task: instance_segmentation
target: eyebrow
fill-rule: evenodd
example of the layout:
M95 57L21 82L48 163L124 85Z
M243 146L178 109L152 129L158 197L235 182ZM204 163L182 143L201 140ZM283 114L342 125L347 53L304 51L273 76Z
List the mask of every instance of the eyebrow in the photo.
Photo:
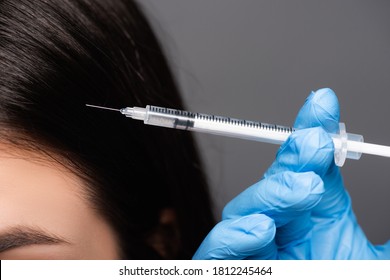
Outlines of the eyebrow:
M34 228L23 226L19 226L7 230L6 232L0 234L0 253L8 250L20 247L31 245L49 245L65 243L69 243L64 239L38 228Z

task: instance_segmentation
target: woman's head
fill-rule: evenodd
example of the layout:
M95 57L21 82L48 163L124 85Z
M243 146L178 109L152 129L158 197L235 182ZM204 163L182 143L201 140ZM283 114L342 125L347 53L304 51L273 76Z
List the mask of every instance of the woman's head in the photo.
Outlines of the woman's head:
M1 214L0 234L18 227L38 230L49 226L41 223L56 217L50 207L62 205L61 211L66 212L73 222L57 221L63 228L78 227L85 236L80 239L81 246L95 248L95 244L90 244L94 238L117 246L112 251L126 258L157 258L159 252L169 258L189 258L213 224L206 184L192 137L190 133L145 126L114 113L86 108L85 103L114 107L155 105L182 109L183 103L178 93L163 53L147 21L134 1L118 0L72 0L54 1L0 0L0 157L7 173L0 177L0 199L13 205L12 209L0 209L1 213L16 211L21 212L11 220L9 215ZM53 238L64 239L63 246L71 247L76 241L55 231ZM42 215L35 221L27 218L31 205ZM31 192L26 203L16 197L28 188ZM61 203L55 199L67 197L64 192L74 195L74 199ZM72 258L93 258L93 255L78 255L66 255ZM96 218L96 227L82 228ZM53 180L44 180L46 173ZM25 245L12 251L25 249ZM19 170L11 177L5 176ZM86 242L83 238L88 237L91 242ZM98 247L105 248L102 242ZM35 249L43 248L36 244ZM112 252L107 248L101 251ZM100 256L107 259L113 256Z

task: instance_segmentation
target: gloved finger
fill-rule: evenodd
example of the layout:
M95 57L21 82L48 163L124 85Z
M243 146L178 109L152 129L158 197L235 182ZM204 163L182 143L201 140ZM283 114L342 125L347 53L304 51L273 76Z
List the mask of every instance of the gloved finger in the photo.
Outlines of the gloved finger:
M277 232L275 238L275 242L278 248L278 249L282 250L286 248L289 248L290 259L301 259L305 258L298 255L290 256L296 252L299 253L303 251L307 253L310 248L303 249L304 246L310 246L310 242L308 243L312 237L309 233L313 227L313 222L311 218L311 211L306 211L295 217L295 218L285 225L277 228ZM291 250L291 248L295 248L295 250Z
M330 89L322 89L311 93L300 110L293 126L299 130L292 134L286 142L280 147L275 161L264 175L267 176L287 170L296 172L305 171L313 171L323 177L333 165L334 153L333 141L327 133L331 132L334 133L338 130L339 116L339 105L336 94ZM311 128L313 127L320 127L325 131L307 131L306 128Z
M337 98L334 92L329 89L320 89L309 96L299 112L294 125L296 128L301 129L292 134L288 140L280 147L275 160L263 177L266 177L276 173L288 170L299 172L313 171L322 177L326 191L321 201L313 210L313 214L323 217L335 217L348 210L349 201L348 195L345 190L339 168L334 163L334 152L333 141L325 131L330 132L334 132L337 130L339 118L339 106ZM306 129L304 128L317 126L317 128Z
M300 240L310 231L312 224L309 213L320 201L324 191L322 179L313 172L297 173L286 171L288 172L279 173L264 179L245 190L226 205L223 211L222 219L231 219L256 213L261 213L266 215L274 220L277 228L283 227L283 231L277 233L278 246L284 246L293 240Z
M198 260L223 259L245 259L252 256L258 256L264 259L272 259L277 257L277 251L274 243L275 229L275 225L272 219L264 215L259 214L255 214L233 219L224 220L217 224L206 237L192 258Z
M334 147L332 139L320 126L315 128L305 129L299 130L291 134L289 138L282 144L277 153L275 160L264 175L265 178L278 173L286 171L301 172L313 171L314 172L321 176L325 176L333 162L334 158Z
M336 133L338 130L338 125L340 117L339 103L336 95L331 89L327 88L323 88L311 93L306 100L304 104L297 115L295 122L293 126L298 129L301 129L320 126L329 133Z

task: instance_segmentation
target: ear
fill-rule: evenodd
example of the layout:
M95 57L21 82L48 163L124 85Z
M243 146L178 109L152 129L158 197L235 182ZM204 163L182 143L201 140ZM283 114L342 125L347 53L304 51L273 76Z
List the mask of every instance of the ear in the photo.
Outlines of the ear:
M159 223L156 228L151 231L148 235L146 240L147 244L157 251L163 259L173 259L177 258L180 248L180 236L179 227L177 222L176 213L172 208L165 208L161 210L159 217Z

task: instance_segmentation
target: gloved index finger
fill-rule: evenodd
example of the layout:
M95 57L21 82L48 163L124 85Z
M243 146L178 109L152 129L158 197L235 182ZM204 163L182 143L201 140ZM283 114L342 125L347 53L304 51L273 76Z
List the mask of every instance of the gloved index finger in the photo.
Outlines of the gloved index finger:
M327 88L323 88L311 93L297 115L294 125L295 128L300 129L320 126L329 133L335 133L338 131L338 127L340 116L339 104L338 99L335 93L331 89Z
M334 156L334 148L332 140L328 133L338 131L339 113L339 105L337 97L331 89L325 88L311 93L298 113L294 126L298 130L292 134L283 145L279 149L275 160L264 176L265 177L272 175L278 172L289 170L296 172L314 171L321 176L325 174L333 162Z

